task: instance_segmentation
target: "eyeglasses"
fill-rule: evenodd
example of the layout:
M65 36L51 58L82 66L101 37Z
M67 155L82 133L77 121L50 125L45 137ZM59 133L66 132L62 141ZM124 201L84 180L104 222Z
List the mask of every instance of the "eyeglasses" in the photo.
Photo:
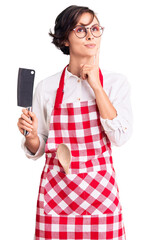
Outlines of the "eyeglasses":
M76 36L79 38L84 38L87 34L87 29L90 29L92 35L97 38L101 36L103 34L104 28L105 27L102 27L98 24L97 24L93 25L93 26L89 28L90 27L86 27L81 25L76 26L73 30L74 31Z

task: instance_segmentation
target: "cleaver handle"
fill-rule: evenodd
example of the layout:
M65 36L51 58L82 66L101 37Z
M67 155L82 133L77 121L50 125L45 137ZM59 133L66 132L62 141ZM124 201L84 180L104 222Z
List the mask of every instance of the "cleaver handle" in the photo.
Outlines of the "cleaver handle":
M24 130L24 136L28 135L30 133L26 130ZM26 108L28 111L32 111L32 107L28 107ZM31 117L30 118L31 120Z

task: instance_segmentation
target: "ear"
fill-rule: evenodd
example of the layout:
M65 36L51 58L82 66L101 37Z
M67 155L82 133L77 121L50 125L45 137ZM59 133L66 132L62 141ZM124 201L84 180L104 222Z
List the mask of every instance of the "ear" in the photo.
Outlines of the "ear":
M69 41L65 41L64 44L66 47L69 47Z

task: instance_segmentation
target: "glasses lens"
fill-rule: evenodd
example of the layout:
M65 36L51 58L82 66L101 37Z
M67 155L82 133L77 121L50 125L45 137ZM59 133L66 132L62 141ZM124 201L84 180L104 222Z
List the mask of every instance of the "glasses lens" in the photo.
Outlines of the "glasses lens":
M78 26L75 28L75 32L77 36L77 37L82 38L84 38L86 34L86 30L84 26Z
M103 31L102 27L96 24L97 25L94 25L91 29L91 33L92 31L93 36L98 37L100 37L102 35Z

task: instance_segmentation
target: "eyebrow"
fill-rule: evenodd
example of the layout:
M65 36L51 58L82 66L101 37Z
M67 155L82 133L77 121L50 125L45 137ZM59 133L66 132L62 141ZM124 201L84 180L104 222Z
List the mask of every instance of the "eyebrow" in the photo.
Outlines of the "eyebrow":
M79 22L76 26L80 25L85 26L87 26L91 24L93 22L90 21L89 23L85 23ZM99 24L99 22L97 23L93 23L93 25L92 26L96 24Z
M91 23L84 24L86 23L79 23L76 25L81 25L86 26L90 24Z
M85 26L83 27L90 25L88 24L79 23L74 27L81 26ZM92 27L97 24L99 23L96 23L91 26Z

